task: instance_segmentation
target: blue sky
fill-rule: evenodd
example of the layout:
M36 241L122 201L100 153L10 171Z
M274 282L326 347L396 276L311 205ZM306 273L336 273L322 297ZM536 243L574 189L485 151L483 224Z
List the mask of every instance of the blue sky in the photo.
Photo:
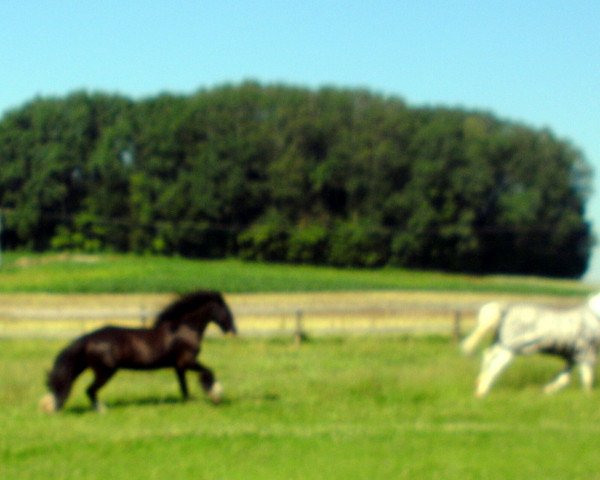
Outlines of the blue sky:
M549 128L560 138L567 139L580 148L595 171L595 192L588 205L588 215L600 237L600 27L600 2L596 0L561 1L521 0L433 1L371 0L367 1L183 0L5 0L0 3L0 113L16 108L39 95L63 96L75 90L101 91L141 98L164 92L191 93L201 88L253 79L265 83L282 83L316 88L321 86L364 87L380 93L402 97L409 105L436 105L455 106L491 112L500 118L522 122L534 128ZM600 282L600 248L596 249L587 279Z

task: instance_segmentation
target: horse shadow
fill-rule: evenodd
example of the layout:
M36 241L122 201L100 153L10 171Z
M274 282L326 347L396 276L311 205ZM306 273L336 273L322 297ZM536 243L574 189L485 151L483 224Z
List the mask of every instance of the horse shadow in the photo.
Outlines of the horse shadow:
M151 397L128 399L119 399L106 402L105 406L107 411L147 408L151 408L168 405L174 406L179 405L196 404L200 407L227 408L245 403L252 403L263 402L267 403L278 402L282 399L279 394L271 392L264 392L266 393L247 396L240 396L224 397L217 406L207 398L198 397L198 398L193 397L183 400L177 395L158 397ZM80 415L93 414L97 414L96 409L83 405L74 405L63 410L64 414Z
M202 405L215 406L209 399L193 398L183 400L177 395L165 397L151 397L143 398L110 400L105 402L104 406L107 411L147 408L169 405L175 406L178 405L183 405L191 403L197 403ZM95 414L99 413L95 409L85 405L75 405L63 409L63 413L76 415ZM218 406L227 406L231 404L231 400L224 398Z

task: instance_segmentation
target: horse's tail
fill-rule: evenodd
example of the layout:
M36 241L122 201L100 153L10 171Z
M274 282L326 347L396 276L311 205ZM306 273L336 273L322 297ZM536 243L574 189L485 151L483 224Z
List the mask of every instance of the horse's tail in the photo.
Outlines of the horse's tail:
M60 352L55 361L52 370L48 373L47 384L50 392L41 399L40 406L43 411L50 413L60 410L68 397L75 379L83 372L87 366L85 359L85 339L81 338L72 343Z
M503 315L504 309L501 303L495 302L484 304L479 311L477 321L477 325L473 332L461 342L461 349L464 354L472 354L482 339L488 332L497 330Z

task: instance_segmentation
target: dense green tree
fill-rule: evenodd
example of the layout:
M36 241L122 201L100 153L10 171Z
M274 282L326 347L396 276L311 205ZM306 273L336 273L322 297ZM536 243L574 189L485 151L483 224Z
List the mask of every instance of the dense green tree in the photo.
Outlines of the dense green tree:
M76 92L64 98L38 98L7 114L0 120L0 205L4 222L2 244L10 247L132 251L210 257L237 255L250 259L371 267L389 264L415 268L576 276L585 271L594 239L583 212L589 193L591 171L582 153L550 132L503 121L488 113L439 108L409 108L401 99L374 94L368 91L327 88L316 90L248 82L195 92L189 96L164 94L134 102L122 96Z

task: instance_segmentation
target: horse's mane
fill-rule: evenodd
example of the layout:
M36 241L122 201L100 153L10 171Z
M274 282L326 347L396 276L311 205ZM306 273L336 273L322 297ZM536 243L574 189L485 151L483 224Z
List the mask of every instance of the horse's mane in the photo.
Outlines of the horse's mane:
M174 326L178 324L185 318L187 314L210 302L215 302L221 305L225 305L221 293L214 291L198 291L182 295L159 313L154 323L155 328L168 322Z

